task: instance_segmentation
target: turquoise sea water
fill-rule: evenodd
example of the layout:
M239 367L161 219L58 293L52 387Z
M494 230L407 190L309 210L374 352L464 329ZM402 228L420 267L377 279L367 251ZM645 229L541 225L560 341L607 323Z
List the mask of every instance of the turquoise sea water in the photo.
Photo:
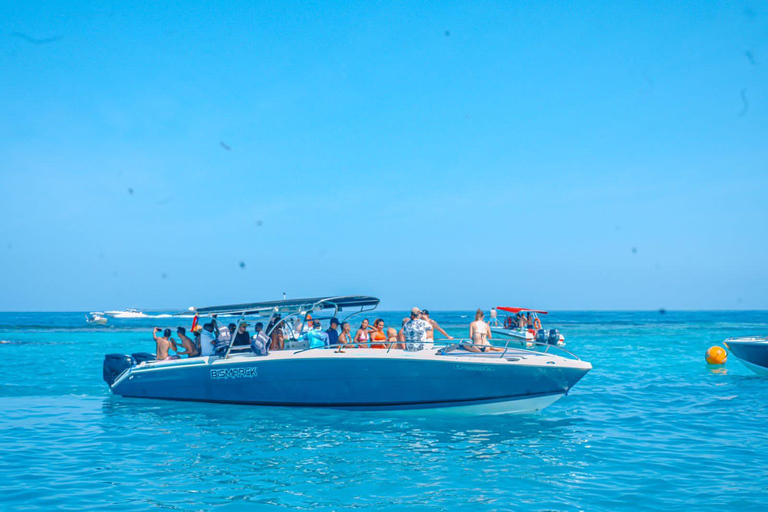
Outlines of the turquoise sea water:
M153 351L149 327L178 325L179 319L112 320L106 327L87 327L81 313L0 314L0 509L146 510L151 509L206 510L216 506L231 511L257 505L301 509L352 510L356 509L577 510L767 509L768 505L768 379L756 376L732 358L723 368L710 368L702 359L707 348L732 335L768 334L768 313L764 312L610 312L556 312L546 317L545 327L557 327L565 334L568 347L595 367L568 395L538 415L465 417L431 413L356 412L167 402L111 397L100 376L103 353ZM465 335L470 313L434 313L434 317L452 333ZM380 313L388 324L398 324L403 313Z

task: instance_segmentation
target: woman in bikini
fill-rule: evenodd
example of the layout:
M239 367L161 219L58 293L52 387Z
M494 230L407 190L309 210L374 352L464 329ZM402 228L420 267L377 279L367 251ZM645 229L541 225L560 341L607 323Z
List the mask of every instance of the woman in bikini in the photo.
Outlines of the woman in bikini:
M384 331L384 323L383 319L377 318L374 323L374 330L370 333L371 343L371 348L387 348L387 345L383 342L387 341L387 337Z
M469 351L474 352L502 351L503 349L495 347L487 341L492 337L490 327L483 319L484 318L484 314L482 310L478 309L475 315L475 321L470 324L470 337L474 345L465 344L461 346Z
M368 348L369 344L370 334L369 335L370 328L368 319L364 319L361 324L360 328L356 332L354 339L357 344L357 348Z

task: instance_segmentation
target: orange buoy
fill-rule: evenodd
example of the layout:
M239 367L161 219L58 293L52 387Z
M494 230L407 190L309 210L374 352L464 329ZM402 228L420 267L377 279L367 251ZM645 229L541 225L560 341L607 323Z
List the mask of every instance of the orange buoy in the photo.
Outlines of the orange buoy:
M727 357L727 353L725 349L719 346L712 346L707 350L706 355L706 360L708 364L717 365L721 365L726 363Z

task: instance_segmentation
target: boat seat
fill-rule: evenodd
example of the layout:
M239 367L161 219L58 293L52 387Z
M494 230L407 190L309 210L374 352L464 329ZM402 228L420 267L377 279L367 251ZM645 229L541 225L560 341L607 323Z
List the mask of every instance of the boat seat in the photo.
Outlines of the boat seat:
M130 356L136 361L136 364L140 364L144 362L150 362L156 360L156 355L151 353L143 352L138 353L134 353Z

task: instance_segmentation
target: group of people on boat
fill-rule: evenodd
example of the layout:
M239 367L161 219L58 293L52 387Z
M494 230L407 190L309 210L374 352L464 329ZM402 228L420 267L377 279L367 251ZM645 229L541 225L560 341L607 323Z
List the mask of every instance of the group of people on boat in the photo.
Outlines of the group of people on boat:
M540 319L530 312L519 312L512 316L506 316L503 323L503 327L507 329L531 329L538 330L542 328ZM491 312L491 322L494 327L500 327L501 323L498 319L495 308Z
M383 319L377 318L371 325L368 319L364 319L354 333L349 322L341 322L335 317L330 319L328 329L323 329L321 321L308 314L294 323L283 321L280 314L273 315L265 330L263 322L256 322L252 336L248 330L249 325L245 320L223 326L214 315L211 321L193 328L193 338L187 336L185 327L177 327L178 343L171 337L172 331L168 329L153 328L153 336L157 347L156 356L158 361L178 359L182 356L190 357L222 355L231 348L238 351L249 350L258 355L267 355L269 351L284 350L286 339L308 342L309 348L335 348L338 353L351 348L398 349L413 351L432 348L436 330L449 340L454 340L430 315L429 311L413 307L409 317L404 317L399 330L392 326L387 327ZM489 340L492 336L490 326L484 320L484 312L478 308L474 320L470 325L470 343L461 343L460 348L474 352L503 350L491 345ZM179 343L183 347L183 352L178 348Z

